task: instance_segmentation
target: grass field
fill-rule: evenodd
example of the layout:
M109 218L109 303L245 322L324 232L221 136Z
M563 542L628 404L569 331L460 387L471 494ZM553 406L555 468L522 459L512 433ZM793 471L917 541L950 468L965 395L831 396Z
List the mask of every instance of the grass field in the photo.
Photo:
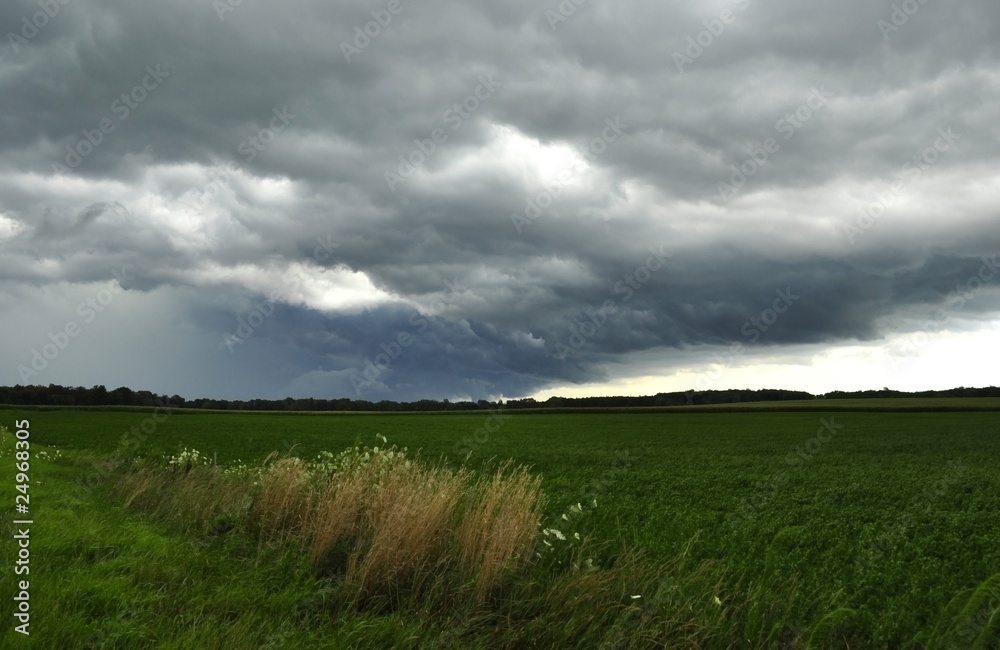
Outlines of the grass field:
M997 647L1000 588L984 588L974 602L964 594L1000 572L1000 418L995 400L971 400L961 412L962 401L882 400L854 404L743 405L624 413L302 414L191 412L157 413L138 411L0 410L0 423L13 430L15 420L30 419L32 454L32 635L40 647L488 647L495 642L442 619L410 612L323 616L324 588L294 556L279 555L266 562L247 550L253 544L234 535L218 539L175 529L106 497L105 488L114 479L101 464L131 429L142 437L138 453L151 457L171 455L186 447L217 455L220 465L261 462L271 451L307 458L359 444L375 445L378 433L426 462L488 474L510 458L542 476L545 525L555 525L572 504L588 504L572 530L606 543L602 558L613 558L624 549L642 550L652 562L671 562L684 552L689 561L713 567L722 624L712 647L769 647L759 626L762 611L779 612L784 643L801 648L824 615L844 607L853 610L832 632L828 647L949 647L934 625L951 626L957 648L981 635L985 647ZM0 637L5 648L21 641L8 624ZM7 502L13 504L13 478L0 487ZM38 450L60 450L62 458L39 459ZM16 546L5 543L5 563L13 565ZM13 588L4 583L3 601L11 604ZM7 516L4 538L10 540L14 531ZM897 413L879 409L940 409Z

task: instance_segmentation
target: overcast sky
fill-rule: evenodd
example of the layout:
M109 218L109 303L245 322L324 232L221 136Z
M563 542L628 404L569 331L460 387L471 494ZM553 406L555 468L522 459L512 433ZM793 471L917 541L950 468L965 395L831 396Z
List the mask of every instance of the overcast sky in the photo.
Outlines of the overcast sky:
M1000 385L1000 220L1000 6L993 0L651 2L647 0L278 2L211 0L17 2L0 9L0 384L121 385L190 397L248 398L481 399L768 387L810 391Z

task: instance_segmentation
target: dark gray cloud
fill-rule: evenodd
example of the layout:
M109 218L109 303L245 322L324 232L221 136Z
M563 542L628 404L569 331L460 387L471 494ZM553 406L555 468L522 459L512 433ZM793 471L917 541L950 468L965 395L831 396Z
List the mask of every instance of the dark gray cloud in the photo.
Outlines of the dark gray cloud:
M5 328L0 384L23 381L25 362L77 313L79 302L119 283L125 288L79 336L96 357L66 349L30 381L127 384L186 394L360 396L374 399L521 396L545 389L650 373L653 358L668 375L698 350L757 342L769 349L831 348L888 340L938 308L988 328L1000 309L1000 277L974 281L1000 248L996 215L1000 9L986 2L865 3L722 0L678 7L655 3L368 3L346 6L300 1L280 5L179 0L153 5L75 0L48 17L36 2L11 2L0 9L5 40L0 55L0 300L18 313Z

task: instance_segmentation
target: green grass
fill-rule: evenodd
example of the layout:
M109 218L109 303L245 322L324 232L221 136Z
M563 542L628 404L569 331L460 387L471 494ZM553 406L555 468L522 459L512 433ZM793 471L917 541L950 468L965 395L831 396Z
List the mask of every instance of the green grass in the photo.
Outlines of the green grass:
M174 453L184 446L219 455L219 462L258 461L274 450L306 457L360 442L374 445L376 432L432 461L489 472L508 459L531 466L542 478L550 524L573 503L599 502L578 528L618 549L641 549L653 561L670 562L686 549L693 562L710 561L725 568L719 594L733 627L758 633L748 645L734 635L723 647L763 647L776 617L786 623L782 638L830 629L837 646L880 648L935 646L971 617L981 629L998 602L985 584L976 602L972 592L1000 570L1000 418L990 411L868 412L826 400L829 411L755 409L727 412L725 407L626 413L516 413L487 428L489 414L293 414L177 412L152 429L139 451L150 456ZM325 618L287 603L314 602L322 592L304 564L289 557L278 571L232 540L222 542L180 534L75 486L97 472L96 458L112 453L123 433L150 416L140 411L0 410L0 422L12 429L15 417L31 420L32 444L60 446L71 458L32 465L32 501L39 504L31 549L39 567L33 588L33 631L60 647L259 647L432 646L452 637L426 620L410 615ZM832 435L821 431L821 419L841 427ZM930 400L893 400L892 409ZM11 480L0 491L13 503Z
M418 642L431 643L441 634L416 617L332 617L324 604L326 585L317 580L303 558L282 551L259 556L257 545L241 537L209 538L177 534L168 527L131 514L98 489L82 500L71 496L80 473L98 459L74 455L54 462L33 461L32 518L30 579L32 612L29 639L5 625L0 634L0 647L79 648L271 648L418 647ZM5 579L0 592L3 602L11 603L15 587ZM10 540L15 530L7 521L1 528L5 540ZM13 545L4 541L4 559L13 557ZM5 484L2 497L13 502L13 490Z

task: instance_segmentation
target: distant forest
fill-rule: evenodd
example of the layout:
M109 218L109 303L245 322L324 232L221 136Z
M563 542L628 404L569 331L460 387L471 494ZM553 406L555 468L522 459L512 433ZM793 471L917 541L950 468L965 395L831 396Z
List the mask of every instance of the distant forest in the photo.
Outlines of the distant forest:
M970 388L962 387L946 390L908 393L886 389L852 392L837 391L821 395L800 391L770 389L756 390L720 390L661 393L651 396L619 396L574 398L552 397L542 402L531 398L494 401L481 400L477 401L422 400L409 402L355 400L347 398L331 399L301 398L234 400L203 398L188 400L178 395L161 395L147 391L135 391L125 386L108 391L104 385L90 387L67 387L51 384L47 386L26 386L0 387L0 405L67 406L120 406L186 408L224 410L313 411L364 411L387 412L418 411L462 411L564 407L646 407L699 405L786 400L952 397L1000 397L1000 387Z

